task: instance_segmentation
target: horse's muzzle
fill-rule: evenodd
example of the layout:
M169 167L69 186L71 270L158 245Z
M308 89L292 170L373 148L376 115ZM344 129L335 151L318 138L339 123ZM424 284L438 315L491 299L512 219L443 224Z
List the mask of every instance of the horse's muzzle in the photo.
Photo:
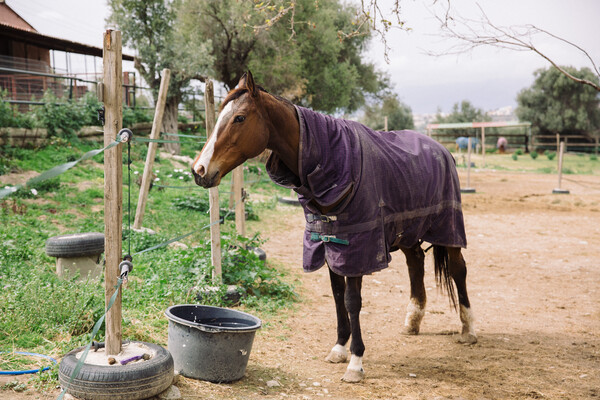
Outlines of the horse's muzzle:
M220 171L216 171L210 176L207 175L201 176L195 172L195 171L192 167L192 172L196 184L205 188L209 188L217 186L220 182Z

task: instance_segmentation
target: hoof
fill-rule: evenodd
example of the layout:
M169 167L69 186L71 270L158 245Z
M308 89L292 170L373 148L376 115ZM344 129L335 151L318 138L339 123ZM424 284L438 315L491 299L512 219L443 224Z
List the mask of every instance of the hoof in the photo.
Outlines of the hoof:
M418 326L417 327L413 326L405 325L402 330L402 333L406 335L418 335L420 330Z
M341 380L348 383L357 383L362 381L364 377L364 370L352 370L348 369L345 373Z
M468 333L464 334L461 334L458 339L458 343L468 345L477 343L477 337L473 334Z
M347 361L347 355L343 353L333 350L332 350L326 358L325 360L331 363L343 363Z

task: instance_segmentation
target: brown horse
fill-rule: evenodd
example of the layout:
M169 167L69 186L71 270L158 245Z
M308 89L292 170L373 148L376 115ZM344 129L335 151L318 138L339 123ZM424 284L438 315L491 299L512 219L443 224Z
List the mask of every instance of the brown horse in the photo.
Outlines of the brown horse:
M335 364L348 360L346 345L351 337L349 365L342 379L348 382L360 382L364 376L362 361L365 348L361 335L360 322L362 276L386 268L391 258L389 252L401 250L405 255L408 267L411 289L404 330L408 334L418 334L426 303L426 294L423 280L425 254L420 245L425 241L433 245L435 271L438 282L448 293L452 304L456 307L455 283L462 326L459 342L472 344L477 341L466 286L466 266L460 250L466 245L458 179L453 158L447 150L427 136L412 131L390 132L375 132L355 122L332 118L295 105L286 100L270 94L255 84L251 73L247 73L225 99L212 135L191 167L197 184L207 188L218 185L222 177L246 160L257 156L267 149L272 150L265 168L276 183L295 190L304 209L306 220L303 264L305 271L314 271L327 263L336 307L337 321L337 340L326 360Z

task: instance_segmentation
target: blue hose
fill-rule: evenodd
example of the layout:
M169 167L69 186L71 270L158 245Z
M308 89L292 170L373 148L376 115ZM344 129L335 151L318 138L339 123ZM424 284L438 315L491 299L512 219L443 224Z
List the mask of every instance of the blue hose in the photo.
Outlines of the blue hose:
M38 369L27 370L15 371L0 371L0 375L15 375L32 374L45 371L50 369L52 367L45 367ZM45 358L51 361L55 364L57 364L57 360L49 356L41 354L36 353L24 352L9 352L14 354L17 354L29 356L40 357ZM4 353L10 353L6 352L0 352L0 354Z

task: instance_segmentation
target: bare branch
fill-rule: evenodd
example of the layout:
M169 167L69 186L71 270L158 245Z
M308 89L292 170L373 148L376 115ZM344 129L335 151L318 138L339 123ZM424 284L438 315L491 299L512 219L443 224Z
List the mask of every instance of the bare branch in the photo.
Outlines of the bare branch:
M568 78L578 83L590 86L600 92L600 86L596 83L588 80L575 77L555 62L550 56L535 45L533 40L536 35L545 35L562 42L579 51L589 60L595 74L600 78L600 71L589 54L581 47L567 40L538 27L532 25L505 27L495 25L486 14L479 4L481 18L477 20L462 17L451 11L449 0L442 17L436 13L432 14L440 23L444 38L457 39L461 42L440 53L432 52L428 54L436 56L467 53L480 46L491 46L518 51L532 51L546 60Z

